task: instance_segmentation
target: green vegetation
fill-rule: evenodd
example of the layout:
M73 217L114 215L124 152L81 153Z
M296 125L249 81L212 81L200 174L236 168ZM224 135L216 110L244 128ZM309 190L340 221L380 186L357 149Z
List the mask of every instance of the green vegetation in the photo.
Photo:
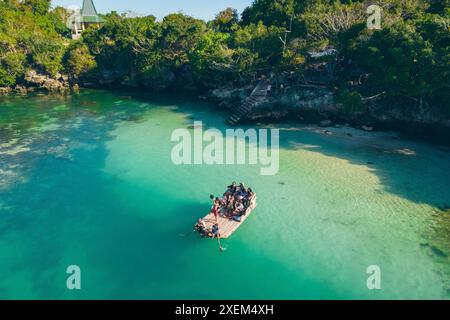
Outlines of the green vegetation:
M65 51L64 40L60 34L62 22L58 20L56 15L52 12L48 11L50 7L50 1L36 0L29 0L21 2L13 0L9 0L0 2L0 86L13 86L23 78L24 74L27 70L32 68L50 75L54 75L63 69L62 58Z
M106 22L101 28L87 30L79 41L72 40L64 22L68 13L62 8L50 9L50 0L0 1L0 86L12 86L21 82L27 69L35 69L42 73L53 75L59 72L68 73L72 81L123 86L141 86L156 90L171 87L204 90L232 83L243 84L259 75L278 74L285 71L321 82L333 90L337 90L336 99L345 105L349 112L361 110L363 98L375 96L382 98L380 103L418 106L423 109L435 105L450 114L449 96L450 50L450 0L379 0L378 5L382 7L382 30L370 30L366 27L367 5L361 0L256 0L239 16L235 9L228 8L218 14L213 21L206 22L179 13L169 15L159 22L152 16L126 19L114 12L104 16ZM310 54L334 49L336 54L316 58Z

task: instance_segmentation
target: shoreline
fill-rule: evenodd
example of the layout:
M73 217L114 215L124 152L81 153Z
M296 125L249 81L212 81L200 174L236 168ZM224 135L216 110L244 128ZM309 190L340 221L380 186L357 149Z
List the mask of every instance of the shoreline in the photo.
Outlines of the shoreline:
M340 128L345 128L367 133L391 133L394 135L389 139L407 139L416 142L446 147L450 146L450 140L446 138L446 133L447 127L437 127L432 124L418 124L415 122L408 123L404 121L382 121L371 119L360 118L340 112L320 115L316 111L308 110L288 110L281 108L276 112L271 111L267 108L255 108L254 112L247 118L242 121L242 126L257 125L277 125L292 122L304 126L316 126L321 129L332 132ZM62 90L52 90L31 86L26 88L26 92L16 91L13 89L5 95L0 92L0 103L2 98L13 97L18 97L49 96L54 95L61 96L77 94L81 91L86 90L93 90L114 92L132 95L142 94L149 97L165 95L170 95L175 93L191 100L209 104L212 108L210 109L223 113L233 110L231 106L241 104L237 102L224 101L219 103L217 100L209 95L210 91L196 91L184 89L175 89L169 88L161 90L155 91L150 90L143 92L143 88L118 86L88 86L80 87L77 85L73 85ZM353 135L350 131L348 134Z

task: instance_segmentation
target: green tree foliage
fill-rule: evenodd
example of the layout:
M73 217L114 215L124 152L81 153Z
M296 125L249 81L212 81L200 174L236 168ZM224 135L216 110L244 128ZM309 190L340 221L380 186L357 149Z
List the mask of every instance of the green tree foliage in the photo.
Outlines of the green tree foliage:
M239 15L236 9L230 8L228 8L218 13L215 18L212 22L212 25L216 31L227 33L234 31L238 28L239 19Z
M203 71L207 69L210 64L214 62L227 62L228 58L230 58L231 51L227 51L227 47L226 45L228 37L226 34L218 33L211 30L207 30L209 31L202 33L196 44L196 45L190 53L189 58L190 63L199 71Z
M114 76L113 82L134 85L138 83L152 87L158 87L177 80L183 82L183 77L189 73L191 78L214 76L208 73L208 66L214 62L229 60L232 54L228 49L226 43L229 37L226 33L219 32L207 27L206 23L180 13L168 15L162 22L158 23L153 16L148 17L128 19L114 13L107 16L107 21L101 29L86 31L82 39L96 59L99 73L107 71Z
M25 72L30 69L35 69L41 72L54 75L63 69L62 60L65 48L64 45L64 40L56 30L54 20L49 12L50 5L50 1L5 1L0 3L0 86L10 86L14 85L23 78Z
M24 0L23 2L24 6L25 6L29 7L32 11L34 13L41 15L45 15L49 12L51 5L51 0Z
M337 46L339 43L337 38L342 33L348 30L356 24L364 22L366 17L365 7L364 4L356 2L354 3L344 4L339 1L335 1L330 4L322 1L318 1L305 8L304 12L297 18L303 22L305 36L309 41L323 43L327 45L331 44Z
M348 58L353 60L354 66L359 69L360 73L367 74L368 78L361 89L373 94L386 91L388 98L392 98L409 101L414 104L424 106L432 104L440 105L444 108L449 108L449 102L450 50L450 34L448 24L449 20L435 14L422 14L421 16L411 20L404 20L371 34L364 30L359 33L356 38L351 38L352 42L347 53Z
M172 64L177 67L189 62L189 55L194 49L200 39L200 37L206 30L206 25L203 21L195 19L180 13L175 14L171 14L165 17L161 26L162 29L161 36L159 43L161 49L163 53L163 57L167 62Z
M242 14L242 23L245 25L253 24L257 24L261 21L264 25L268 26L272 25L288 27L291 16L294 14L295 3L300 1L290 0L255 0L252 5L244 10Z
M61 7L56 7L56 8L50 11L48 15L48 17L51 22L54 26L56 32L68 38L70 37L70 30L67 26L67 22L70 15L68 11L65 8Z
M116 13L112 13L106 17L107 20L104 26L99 30L91 29L85 32L83 36L83 40L95 57L99 70L102 71L114 73L117 80L122 80L133 74L139 69L143 69L147 68L150 61L147 54L153 47L153 39L159 31L155 23L155 18L151 16L143 18L125 19Z
M349 91L348 89L344 89L340 91L339 91L335 98L336 102L340 103L344 106L344 111L348 113L352 113L359 112L363 110L363 105L361 95L359 92L355 91Z
M276 26L266 26L261 21L256 24L252 23L237 30L234 37L233 45L236 47L248 50L255 54L255 67L261 69L267 69L271 66L278 64L282 57L282 44L279 38L285 30Z
M73 78L77 79L84 76L84 77L89 76L90 73L94 71L97 66L94 55L91 55L89 49L86 44L82 43L74 43L68 50L64 58L64 62L67 73L71 75Z
M0 1L0 86L11 86L21 81L26 70L32 68L52 75L65 69L75 80L89 76L101 83L111 83L147 87L155 89L163 87L216 87L235 81L247 81L254 78L256 74L284 71L301 72L307 77L317 72L330 88L337 88L337 100L346 106L347 111L354 112L362 110L364 98L383 93L381 101L388 106L397 102L407 105L425 107L437 104L450 113L448 84L450 70L449 35L450 18L449 0L380 0L376 2L382 9L382 30L368 30L366 25L368 1L361 0L254 0L251 6L245 9L240 20L236 10L227 7L208 23L180 13L170 14L159 22L153 17L127 18L113 12L105 16L106 23L99 29L90 29L84 32L81 40L77 42L68 39L68 31L66 27L67 12L62 8L51 9L49 0ZM318 58L311 54L334 48L336 54Z

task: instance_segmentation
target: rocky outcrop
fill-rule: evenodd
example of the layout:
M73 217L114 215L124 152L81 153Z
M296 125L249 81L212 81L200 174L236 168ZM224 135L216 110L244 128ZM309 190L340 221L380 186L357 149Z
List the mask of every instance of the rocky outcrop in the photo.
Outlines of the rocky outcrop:
M21 85L17 85L13 87L1 87L0 90L0 96L4 95L8 95L13 93L15 94L24 95L34 91L34 88Z
M210 101L218 105L219 107L227 109L233 109L251 94L254 86L251 85L241 88L225 87L214 89L208 92L206 98Z
M74 88L76 86L75 84L71 86L71 82L69 80L69 76L64 74L58 73L54 76L47 75L38 73L36 70L28 70L24 76L22 81L13 87L0 87L0 95L5 95L13 93L24 95L35 91L56 92L64 92Z
M54 78L47 75L40 74L34 70L29 70L25 75L24 80L28 86L33 87L51 92L58 91L64 91L70 88L69 82L68 80L68 76L57 73Z
M9 87L0 87L0 96L2 95L6 95L12 92L12 89Z
M354 127L367 131L391 129L423 137L439 137L450 129L450 117L442 113L439 108L429 107L425 108L415 107L398 103L376 103L372 102L364 104L362 109L357 112L348 112L343 105L335 101L335 92L325 87L317 85L298 85L274 87L265 102L253 108L246 118L247 123L296 120L302 122L318 124L325 127L341 124L349 124ZM252 86L237 88L232 86L211 90L207 96L208 100L215 103L220 107L229 110L234 110L250 94Z
M338 104L334 103L333 93L328 90L321 88L312 90L310 89L284 88L280 90L272 90L264 102L255 107L247 117L250 121L257 121L263 119L272 119L277 120L289 117L299 118L307 116L314 116L316 121L328 120L329 117L342 111L342 107ZM249 96L254 86L250 85L242 88L234 88L230 87L214 89L209 92L208 99L212 102L217 103L220 107L224 107L228 109L235 109L245 99Z
M20 85L16 85L14 88L14 92L18 94L24 95L30 93L28 92L32 92L34 88L28 88L24 86Z
M321 122L320 120L319 126L324 127L330 126L332 123L332 121L330 120L322 120Z
M395 106L391 105L388 106L378 105L371 106L367 108L367 112L374 121L387 124L394 123L403 123L418 127L441 127L450 129L450 119L449 115L444 114L441 109L435 106L433 107L429 106L425 107L406 105L396 104Z

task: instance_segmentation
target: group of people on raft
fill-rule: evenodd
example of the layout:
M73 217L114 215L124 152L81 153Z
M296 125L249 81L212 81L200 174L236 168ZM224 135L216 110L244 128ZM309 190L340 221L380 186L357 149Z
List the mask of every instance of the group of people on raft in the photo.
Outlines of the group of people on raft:
M219 215L236 221L240 221L241 217L245 215L251 203L254 193L251 188L247 188L242 182L238 186L235 181L231 183L221 198L212 196L213 204L210 213L214 214L215 222L210 229L208 229L204 220L200 218L195 226L195 230L199 232L204 237L208 237L215 238L220 237L218 218Z

